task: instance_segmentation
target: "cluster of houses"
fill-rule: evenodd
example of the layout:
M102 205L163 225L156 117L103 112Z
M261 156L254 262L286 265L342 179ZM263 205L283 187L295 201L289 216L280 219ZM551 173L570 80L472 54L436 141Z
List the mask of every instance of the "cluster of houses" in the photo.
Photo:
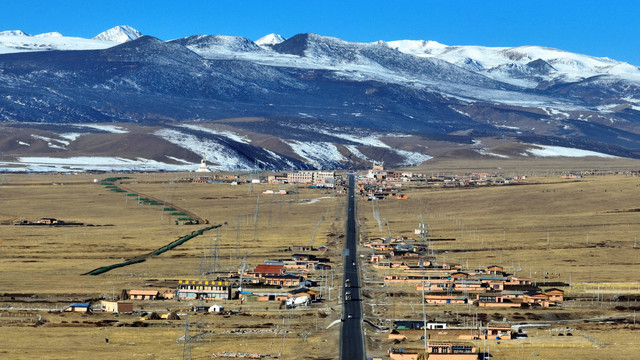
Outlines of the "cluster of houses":
M406 194L402 193L403 184L411 182L421 184L425 186L436 187L462 187L473 186L506 185L516 183L526 179L526 176L502 176L495 173L480 173L449 175L429 175L422 173L409 172L405 171L401 172L397 172L385 170L382 164L374 163L373 167L368 171L366 175L360 178L358 184L358 190L361 196L367 197L369 200L393 197L400 199L406 198Z
M54 226L80 226L84 225L83 223L73 222L67 222L59 219L53 218L40 218L34 221L26 220L21 220L13 224L16 225L34 225L39 226L43 225Z
M268 176L266 181L270 184L303 184L326 188L335 188L337 180L338 181L342 178L336 175L335 171L325 171L319 170L317 171L296 171Z
M422 294L424 303L435 305L460 304L473 304L479 307L504 308L537 307L543 308L561 305L564 300L564 291L557 288L542 289L529 278L508 274L502 266L493 265L477 270L464 270L460 264L438 264L429 255L428 242L425 235L425 241L420 241L407 237L374 238L364 242L364 246L373 250L369 256L369 263L375 268L385 270L384 285L401 284L411 284ZM496 322L468 327L449 327L443 323L426 323L429 359L477 359L478 353L473 344L461 343L461 341L488 339L513 339L519 334L513 334L510 324ZM390 339L401 342L409 338L413 340L424 339L425 321L413 320L394 321L394 327L389 335ZM421 358L425 349L405 349L396 347L389 348L388 355L393 359L404 360Z
M337 175L335 171L311 170L307 171L293 171L285 173L277 173L273 175L259 177L246 180L246 182L250 182L256 184L264 183L273 184L296 184L312 186L323 188L335 188L342 180L342 176ZM179 182L204 183L230 183L233 185L238 185L242 183L240 179L242 175L218 174L212 174L204 176L182 178Z
M426 322L425 320L398 320L393 322L393 328L387 336L398 343L408 340L416 341L425 339L425 332L427 340L426 344L430 359L451 360L478 360L478 350L474 344L468 341L473 341L493 339L498 340L513 339L523 335L517 332L513 332L510 324L502 322L489 322L483 326L481 323L477 325L461 327L457 326L449 326L445 323ZM425 348L403 348L395 346L388 349L389 358L401 360L414 360L419 359Z
M325 270L331 270L330 259L309 253L294 253L287 259L267 260L251 269L228 274L224 279L219 278L214 280L179 280L176 289L151 290L132 289L128 291L123 291L122 301L102 301L98 307L94 306L92 310L98 310L112 312L131 312L133 308L132 301L177 300L199 300L203 301L238 300L243 302L266 301L280 302L288 307L305 306L320 299L319 292L310 288L317 286L318 282L311 279L313 275ZM326 247L314 248L307 246L293 246L283 250L287 252L295 250L317 251L324 254ZM73 304L64 311L84 312L92 309L89 305L85 304Z
M426 304L463 304L472 303L480 307L527 307L532 306L547 307L560 305L564 299L564 290L553 288L543 290L532 282L529 278L514 276L505 272L503 267L496 265L489 266L485 269L471 271L462 269L461 264L437 264L426 258L427 244L420 244L414 239L403 237L391 238L376 238L365 242L364 246L375 250L370 256L369 261L375 268L397 269L398 273L384 276L384 284L403 283L409 283L416 284L416 290L424 291Z
M239 295L240 301L285 301L288 306L306 305L311 302L319 300L319 295L317 291L310 289L317 286L318 282L310 279L310 275L316 274L320 271L332 270L329 258L321 258L316 255L307 253L295 253L291 255L291 260L265 260L264 264L259 264L253 269L240 274L228 274L234 277L242 276L242 290ZM286 288L291 289L286 292Z

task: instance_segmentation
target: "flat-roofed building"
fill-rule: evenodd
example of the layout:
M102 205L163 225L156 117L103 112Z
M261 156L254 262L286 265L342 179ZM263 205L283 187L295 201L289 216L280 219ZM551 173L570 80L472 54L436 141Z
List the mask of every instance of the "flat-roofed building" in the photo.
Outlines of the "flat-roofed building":
M185 280L179 280L178 286L176 294L179 300L196 299L208 300L213 299L219 299L226 300L232 298L232 286L228 281L220 280L205 281Z

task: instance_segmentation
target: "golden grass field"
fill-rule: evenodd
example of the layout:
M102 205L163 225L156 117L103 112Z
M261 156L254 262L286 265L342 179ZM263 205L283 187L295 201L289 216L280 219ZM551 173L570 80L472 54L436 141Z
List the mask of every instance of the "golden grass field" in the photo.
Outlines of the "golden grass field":
M178 279L200 279L198 274L204 265L209 270L214 264L203 258L213 253L212 244L218 244L218 263L214 266L219 273L237 272L244 256L249 269L269 258L289 258L291 253L280 252L290 245L309 245L316 226L317 230L313 246L329 245L328 255L340 260L338 237L343 230L343 195L300 188L297 195L261 195L266 185L254 185L251 193L248 185L179 183L174 181L190 174L137 174L124 186L139 193L155 197L189 210L215 224L226 224L146 262L116 269L98 276L82 276L90 270L150 252L205 225L178 226L156 206L142 206L121 194L112 192L92 181L109 175L7 175L0 189L0 220L1 288L0 319L4 344L2 358L46 358L79 359L98 354L114 359L123 357L167 359L182 358L183 344L175 341L185 333L185 321L149 321L149 328L106 326L110 344L105 343L105 327L98 323L102 319L114 319L129 325L140 317L133 315L58 313L44 310L60 309L71 303L117 295L124 289L175 289ZM207 358L215 351L254 352L276 355L282 353L282 358L336 358L339 325L326 330L327 325L340 317L336 302L327 301L305 310L280 310L278 304L255 303L242 305L233 301L221 301L227 310L247 312L247 316L192 316L190 322L194 334L212 332L201 342L193 342L192 358ZM77 227L15 226L7 223L24 219L35 220L43 216L96 225ZM136 302L135 308L167 314L167 309L185 312L193 306L193 302L162 301L158 302ZM232 329L254 326L268 329L272 333L240 335L229 333ZM47 322L34 328L39 316ZM43 311L18 311L22 308L39 309ZM254 213L259 200L257 225ZM298 352L303 346L309 350L303 355ZM285 336L282 329L290 331Z
M317 224L314 246L327 245L336 269L332 299L306 309L280 310L278 304L223 302L224 307L250 315L190 315L191 334L206 333L200 341L191 343L192 358L207 358L220 351L280 354L282 359L337 359L339 327L325 328L340 317L338 295L345 208L344 195L303 188L284 196L260 194L265 188L294 190L291 186L254 185L251 193L247 185L177 183L177 179L194 174L131 174L124 187L186 209L214 224L227 224L162 255L97 276L83 276L87 271L150 252L205 225L178 226L155 206L143 206L92 182L111 175L3 175L0 184L0 331L1 335L0 358L17 359L50 358L56 359L113 358L170 359L183 358L184 344L176 340L185 334L185 317L177 321L152 320L147 327L132 327L138 315L60 313L51 311L75 302L117 295L124 289L172 289L179 279L197 279L201 267L211 265L204 257L219 237L219 258L215 268L220 272L237 272L244 256L251 267L268 258L286 258L281 249L294 244L309 245ZM421 214L433 238L456 238L449 242L432 242L439 262L457 262L474 269L496 263L538 281L572 282L565 295L578 299L553 309L479 309L472 306L428 306L428 319L446 321L478 316L484 319L551 323L550 327L530 330L528 339L479 342L497 359L634 359L640 346L640 331L632 322L634 302L611 302L615 295L640 295L640 244L635 248L635 238L640 234L639 207L640 179L625 175L588 176L577 180L563 180L555 172L568 164L550 162L534 165L530 171L521 163L512 166L476 163L477 169L534 174L523 185L466 189L431 189L405 185L407 200L387 199L374 203L383 221L380 227L373 215L374 201L357 203L361 239L378 236L412 235ZM373 321L400 318L422 319L422 306L415 286L379 286L384 273L369 266L363 262L364 294L365 316ZM48 217L97 225L80 227L14 226L7 222ZM392 344L385 334L366 325L368 356L383 355ZM166 313L168 309L186 313L193 303L171 301L135 302L135 309ZM613 315L626 316L622 321L605 323L581 320ZM428 170L454 173L455 164L441 161ZM571 328L572 337L557 337L559 329ZM401 346L421 347L420 340L410 340ZM615 166L624 169L638 163L622 162ZM117 320L123 326L109 325L101 320ZM231 334L239 328L250 329L251 333ZM575 164L576 168L590 168L586 162ZM606 344L602 348L585 336Z

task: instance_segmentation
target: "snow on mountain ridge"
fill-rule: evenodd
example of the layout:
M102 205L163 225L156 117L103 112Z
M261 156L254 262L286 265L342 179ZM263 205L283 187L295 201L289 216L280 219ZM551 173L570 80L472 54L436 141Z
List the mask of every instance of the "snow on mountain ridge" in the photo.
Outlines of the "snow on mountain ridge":
M273 33L272 33L267 35L266 35L259 39L255 41L256 44L260 46L268 46L278 44L286 40L281 35Z
M420 56L426 56L436 49L443 49L449 46L430 40L398 40L396 41L391 41L387 42L383 41L378 41L378 43L383 43L391 48L396 49L402 52L409 54Z
M496 47L470 46L448 46L430 41L400 40L385 43L390 47L404 53L422 57L433 57L441 59L453 64L488 76L496 80L522 86L527 86L522 80L514 77L515 73L502 71L510 65L523 67L536 60L542 60L552 66L554 70L547 74L537 74L537 81L528 81L528 87L536 87L539 81L548 81L559 80L563 82L579 81L589 77L600 75L611 75L623 77L629 80L640 81L640 68L630 64L606 58L595 57L542 46Z
M287 66L297 63L295 67L308 68L327 67L336 69L342 65L372 67L368 72L380 73L379 62L362 53L377 51L384 47L406 54L424 58L438 59L501 82L523 87L536 87L543 83L573 82L600 75L609 75L640 83L640 67L606 58L594 57L541 46L497 47L469 46L450 46L429 40L412 40L380 41L372 43L349 42L343 39L310 33L297 35L287 41L279 35L271 33L254 42L243 37L220 35L199 35L171 41L181 43L204 58L215 59L239 58L266 65ZM142 33L129 26L124 25L111 28L90 39L67 37L55 32L46 33L33 36L18 30L0 31L0 54L33 51L62 50L84 50L105 49L140 37ZM541 59L553 68L540 73L527 64ZM290 50L276 53L271 50L295 38L300 40L289 45ZM305 62L295 61L291 55L307 58ZM356 69L344 68L348 73Z
M110 41L110 42L123 43L129 41L134 40L142 36L142 33L135 29L127 25L120 26L116 26L101 33L92 38L93 40Z
M0 31L0 36L32 36L20 30L7 30L5 31Z
M25 33L19 30L14 31L4 31L0 32L0 54L11 53L62 50L99 50L108 48L117 45L117 42L95 40L76 37L68 37L56 32L46 33L33 36Z
M223 35L196 35L173 40L168 43L179 44L185 46L194 52L205 58L211 59L232 57L233 58L238 55L248 53L264 52L266 50L256 44L252 41L243 37Z

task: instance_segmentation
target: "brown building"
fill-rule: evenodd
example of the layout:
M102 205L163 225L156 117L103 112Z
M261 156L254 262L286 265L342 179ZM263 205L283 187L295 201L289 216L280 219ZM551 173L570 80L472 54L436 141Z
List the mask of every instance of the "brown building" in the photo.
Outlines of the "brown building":
M272 265L260 264L255 267L255 268L251 274L256 278L261 278L267 275L279 275L284 274L285 270L283 265Z
M272 285L286 287L295 287L300 286L300 282L302 281L303 277L292 274L284 274L280 275L266 275L262 277L266 285Z
M130 300L157 300L159 297L159 292L156 290L137 290L133 289L135 290L130 290L129 295Z

